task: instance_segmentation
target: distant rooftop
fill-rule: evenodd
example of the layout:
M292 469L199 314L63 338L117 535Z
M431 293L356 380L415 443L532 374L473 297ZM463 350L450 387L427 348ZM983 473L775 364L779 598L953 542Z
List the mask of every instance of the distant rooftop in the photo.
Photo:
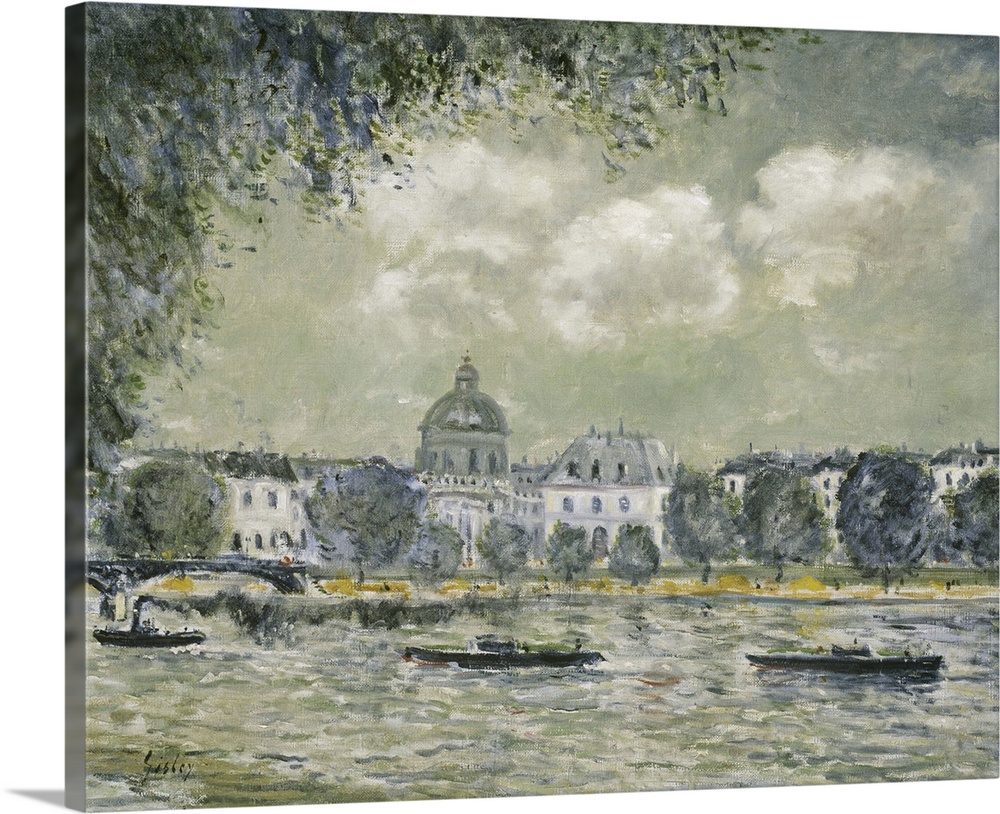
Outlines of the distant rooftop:
M544 481L544 485L565 485L598 483L621 485L671 485L673 481L673 464L663 443L658 439L620 432L616 435L593 432L588 435L577 437L560 457Z
M290 483L298 482L287 456L255 450L250 452L227 452L219 451L206 453L204 457L209 470L230 477L240 479L269 478Z

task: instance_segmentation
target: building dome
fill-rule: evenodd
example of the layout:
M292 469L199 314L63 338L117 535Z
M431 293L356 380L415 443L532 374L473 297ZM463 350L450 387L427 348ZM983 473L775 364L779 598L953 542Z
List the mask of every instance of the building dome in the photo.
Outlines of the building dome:
M421 446L417 456L417 469L444 474L476 474L505 475L508 467L506 438L510 433L503 410L493 398L479 390L479 373L467 356L456 370L454 388L436 401L428 411L418 428L421 432Z
M454 388L436 401L428 411L418 429L460 430L509 434L508 426L502 409L494 399L478 389L479 373L466 356L464 363L456 371Z

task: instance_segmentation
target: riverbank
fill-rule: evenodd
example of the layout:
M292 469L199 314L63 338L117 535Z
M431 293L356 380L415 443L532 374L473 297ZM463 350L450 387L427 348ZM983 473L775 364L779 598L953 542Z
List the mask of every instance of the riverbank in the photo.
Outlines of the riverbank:
M342 572L309 574L306 598L331 600L449 602L462 598L572 596L636 596L709 598L722 596L733 597L849 601L993 599L1000 597L995 570L953 567L926 569L895 579L887 590L878 581L863 579L856 570L843 566L790 566L779 582L772 571L756 566L735 566L713 573L706 582L697 568L667 567L648 582L633 586L597 568L569 583L552 579L543 571L525 571L501 583L488 573L468 568L440 585L426 585L399 573L373 574L363 583ZM274 594L275 587L250 577L173 575L147 583L142 592L160 595L211 595L224 588L235 588L252 593Z
M726 572L704 581L692 571L676 573L634 586L610 576L591 576L568 583L549 580L545 575L501 584L483 575L457 577L435 587L421 586L406 580L388 578L360 583L342 575L332 579L315 579L312 584L321 595L344 598L448 599L473 594L484 596L534 596L574 594L609 595L640 595L674 597L698 597L733 596L817 599L872 600L895 599L930 600L999 598L996 574L978 569L954 569L899 579L886 590L882 585L864 581L842 568L833 573L793 572L788 579L781 581L755 573Z

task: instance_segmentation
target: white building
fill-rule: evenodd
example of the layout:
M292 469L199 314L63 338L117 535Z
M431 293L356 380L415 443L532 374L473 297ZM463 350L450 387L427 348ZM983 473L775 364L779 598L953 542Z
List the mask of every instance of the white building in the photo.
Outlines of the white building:
M288 559L296 561L305 559L309 538L309 525L305 509L306 490L300 485L287 457L258 450L253 452L212 452L204 455L209 470L224 477L228 489L230 512L231 534L223 548L222 554L236 554L259 559Z
M474 543L493 517L509 518L518 509L510 483L507 440L510 433L503 410L494 399L479 389L479 373L467 356L456 371L454 387L431 406L420 425L421 444L415 455L415 469L428 494L428 511L458 531L465 544L464 564L473 566L479 557Z
M945 450L934 456L929 463L935 487L935 496L939 498L949 492L958 491L967 487L985 470L997 467L1000 449L985 446L981 441L967 446L963 445Z
M674 474L674 463L663 443L656 439L633 434L626 435L620 426L618 435L591 433L574 440L542 482L540 488L544 502L544 533L547 540L558 522L585 529L598 561L604 560L622 528L625 524L649 526L665 560L667 552L665 517Z

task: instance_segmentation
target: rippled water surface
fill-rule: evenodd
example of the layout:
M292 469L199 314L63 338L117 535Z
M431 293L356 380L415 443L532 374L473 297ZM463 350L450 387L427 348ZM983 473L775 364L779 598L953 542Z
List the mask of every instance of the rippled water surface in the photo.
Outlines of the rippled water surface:
M165 808L717 787L993 777L998 769L998 634L996 601L831 603L712 598L710 607L695 599L588 596L533 599L432 625L366 629L353 619L282 625L276 641L258 641L223 610L209 615L175 613L167 621L199 627L209 635L205 644L188 651L141 651L88 645L88 797L93 808ZM485 631L509 634L524 642L571 644L577 636L608 659L596 668L489 673L407 664L399 655L407 643L458 645ZM744 659L747 652L852 642L856 638L878 649L929 648L945 657L940 677L928 680L757 671ZM296 619L293 600L285 606Z

